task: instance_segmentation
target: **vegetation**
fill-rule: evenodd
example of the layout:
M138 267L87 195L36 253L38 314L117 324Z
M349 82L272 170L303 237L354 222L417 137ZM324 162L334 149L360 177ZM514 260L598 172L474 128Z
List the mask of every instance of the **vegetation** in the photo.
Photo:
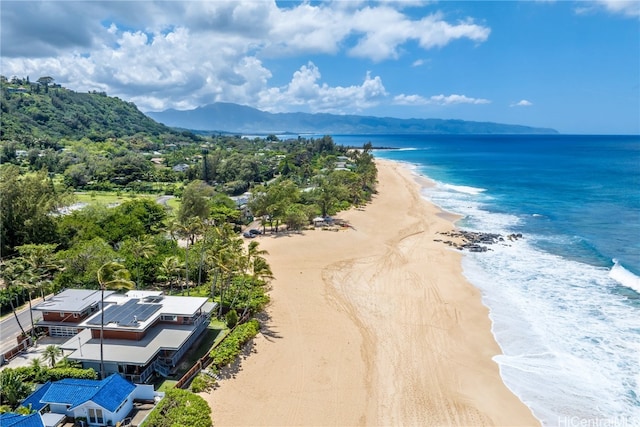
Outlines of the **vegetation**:
M6 368L0 371L0 405L5 405L13 409L34 390L34 385L44 383L48 381L56 381L66 378L91 379L96 379L98 374L92 369L83 369L66 367L64 362L59 362L56 367L48 368L35 363L28 367Z
M210 355L212 359L212 363L215 367L220 368L232 363L240 353L244 344L253 338L259 331L260 328L258 320L252 319L246 323L239 325L226 337L224 341L213 350Z
M38 138L53 143L61 138L80 139L84 137L97 141L128 135L134 135L140 132L152 135L172 132L169 128L154 121L139 111L134 104L125 102L117 98L109 97L103 92L77 93L54 84L52 78L46 83L42 81L31 82L27 79L14 78L10 82L3 78L2 95L0 106L3 118L0 133L2 139Z
M202 427L209 427L213 425L211 417L211 410L205 400L201 397L187 390L173 388L166 391L165 397L149 415L142 425L142 427L172 427L179 426Z
M62 351L58 346L54 345L50 345L45 348L45 349L43 353L43 357L47 360L49 361L51 368L55 367L57 360L61 355L62 357Z
M37 297L66 288L107 289L160 289L170 294L207 296L219 303L218 318L236 328L212 354L216 367L232 362L244 344L259 331L257 320L237 325L262 310L269 301L267 293L273 273L257 240L246 242L238 231L258 219L263 232L296 231L308 226L316 216L332 215L341 210L366 203L375 191L377 173L369 143L356 151L335 144L330 136L281 140L275 136L249 139L236 136L202 135L170 129L144 116L134 105L101 93L79 94L56 85L52 77L41 77L37 84L25 79L0 77L0 256L0 312L16 314L16 308ZM52 348L43 361L17 372L26 383L68 375L97 375L94 371L83 373L56 360L61 356ZM181 419L158 425L199 425L197 419ZM79 194L85 205L66 211ZM159 411L172 421L171 406ZM30 328L19 323L24 334ZM47 362L56 368L42 368ZM170 195L179 201L166 201Z
M195 393L199 393L203 392L208 391L214 387L217 381L211 375L204 373L199 373L192 381L190 387L191 391Z

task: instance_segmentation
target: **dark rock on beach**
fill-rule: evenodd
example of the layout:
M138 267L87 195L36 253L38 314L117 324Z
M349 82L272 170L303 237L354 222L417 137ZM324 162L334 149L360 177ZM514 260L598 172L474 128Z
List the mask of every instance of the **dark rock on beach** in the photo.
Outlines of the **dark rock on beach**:
M456 230L453 231L440 233L439 234L450 237L455 240L450 240L434 239L434 241L442 242L450 246L460 250L467 250L471 252L485 252L489 250L488 245L490 245L505 241L505 239L502 235L493 233L475 232ZM515 241L523 237L520 233L515 233L507 235L506 239L510 241Z

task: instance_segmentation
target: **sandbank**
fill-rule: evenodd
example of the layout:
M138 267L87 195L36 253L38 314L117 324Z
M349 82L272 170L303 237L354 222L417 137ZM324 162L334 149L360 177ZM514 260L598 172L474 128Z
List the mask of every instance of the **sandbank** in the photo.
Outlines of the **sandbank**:
M213 392L202 394L212 407L214 423L218 426L319 426L540 425L531 412L502 382L497 364L491 358L501 352L492 334L488 310L481 302L480 292L466 281L461 271L461 254L434 240L437 232L453 230L452 218L422 198L416 177L399 163L378 160L378 193L368 206L336 215L354 226L338 231L315 230L259 238L261 248L267 250L274 277L264 331L254 340L251 354L243 360L233 378L224 380Z

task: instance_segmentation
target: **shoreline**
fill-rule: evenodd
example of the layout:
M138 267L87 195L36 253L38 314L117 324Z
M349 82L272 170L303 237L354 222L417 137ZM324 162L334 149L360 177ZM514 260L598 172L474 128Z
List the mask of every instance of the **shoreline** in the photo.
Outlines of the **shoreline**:
M214 391L202 394L212 407L214 422L221 425L540 425L529 409L503 384L498 365L491 358L502 353L492 332L488 308L482 304L480 292L462 275L461 254L434 240L438 233L454 230L455 215L443 211L422 198L420 176L398 162L376 159L379 175L378 193L365 209L353 209L337 215L354 226L337 232L313 230L297 234L260 237L260 248L269 251L268 260L275 276L265 326L253 343L253 354L242 361L233 379L223 380Z

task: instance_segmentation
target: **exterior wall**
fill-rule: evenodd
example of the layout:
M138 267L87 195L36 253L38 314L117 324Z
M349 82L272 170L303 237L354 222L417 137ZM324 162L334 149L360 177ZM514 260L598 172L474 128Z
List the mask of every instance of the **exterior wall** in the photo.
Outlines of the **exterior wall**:
M87 417L86 424L91 425L101 426L108 425L115 425L126 417L133 407L133 399L128 398L124 406L117 413L113 413L90 401L75 408L69 416L76 418L81 417ZM103 419L103 424L95 424L90 422L89 417L89 409L98 409L102 411Z
M67 412L67 406L68 405L51 403L50 406L50 411L54 413L61 414L71 415L72 414Z
M89 315L82 315L81 313L65 312L52 311L46 312L46 310L43 314L43 320L48 321L54 322L71 323L79 323L86 319Z
M101 369L99 360L95 361L84 361L80 360L83 369L87 369L92 368L99 376ZM119 373L118 368L118 363L105 361L104 366L105 371L105 375L108 376L113 373Z
M153 400L156 395L153 385L148 385L136 384L136 389L132 392L133 399L142 400Z
M104 339L117 339L136 340L134 341L140 340L146 335L146 331L113 330L104 329ZM100 339L100 329L91 329L92 337L94 339Z

